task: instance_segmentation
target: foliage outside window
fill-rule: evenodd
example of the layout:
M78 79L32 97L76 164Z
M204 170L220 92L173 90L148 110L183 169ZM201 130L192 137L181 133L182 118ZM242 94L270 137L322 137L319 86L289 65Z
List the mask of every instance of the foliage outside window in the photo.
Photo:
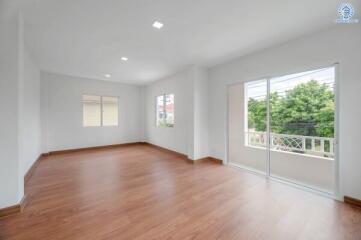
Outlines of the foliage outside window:
M164 94L156 97L156 121L157 127L174 127L174 94Z
M245 145L249 146L266 148L269 142L269 148L273 150L284 151L333 158L335 153L335 130L334 126L335 118L334 68L327 68L318 70L293 74L275 78L259 80L245 84L246 104L246 132ZM269 101L269 122L267 119L267 98ZM269 137L267 134L267 127L269 123ZM267 94L269 86L269 98Z
M307 136L328 137L334 137L334 92L325 84L320 83L312 79L311 81L297 85L295 88L287 91L283 97L276 92L270 93L270 108L271 126L272 133ZM267 118L267 104L265 99L258 100L251 97L248 101L248 129L253 129L259 132L265 132L267 128L265 119Z

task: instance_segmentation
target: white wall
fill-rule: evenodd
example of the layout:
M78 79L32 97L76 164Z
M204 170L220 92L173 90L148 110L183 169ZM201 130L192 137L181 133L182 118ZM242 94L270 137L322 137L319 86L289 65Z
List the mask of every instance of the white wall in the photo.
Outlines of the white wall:
M1 108L0 144L0 208L8 207L18 204L24 196L24 176L28 170L40 154L40 99L39 95L40 91L40 85L39 70L27 50L24 44L23 27L23 21L21 13L17 8L16 2L8 1L0 1L0 30L1 34L0 51L0 110Z
M41 128L40 105L40 71L26 47L23 48L23 85L21 111L21 138L18 139L21 143L20 157L21 171L23 177L41 154Z
M42 135L43 142L47 142L43 146L43 151L53 151L87 147L117 144L141 141L142 136L141 91L139 86L95 80L81 78L50 73L42 72L41 76L42 92L42 120L43 129L47 133ZM83 127L82 123L83 119L82 102L82 94L108 96L115 96L119 97L119 127Z
M191 138L189 131L192 112L192 93L191 70L185 70L165 79L150 84L145 87L145 91L146 127L145 125L146 133L146 141L153 144L175 151L188 155L189 146L188 145L188 138ZM169 94L174 93L175 124L174 128L156 127L156 97L165 93Z
M18 156L18 106L19 56L19 20L17 14L7 4L8 2L0 1L0 30L1 34L0 49L0 107L1 111L0 118L0 190L0 208L2 208L17 204L22 197L23 193L19 189L19 170L20 168Z
M193 155L192 159L200 159L209 156L209 143L208 139L209 137L208 132L209 128L208 121L208 77L207 70L203 68L199 67L193 67L193 101L194 129L193 127L194 143Z
M210 139L210 149L211 155L218 158L225 159L226 134L226 88L227 84L261 78L267 76L276 76L327 66L339 61L339 125L340 185L341 195L346 195L361 199L361 163L359 155L359 137L361 133L361 108L357 107L359 96L361 92L361 24L346 24L337 26L326 31L320 32L250 55L212 68L209 73L210 87L209 97Z

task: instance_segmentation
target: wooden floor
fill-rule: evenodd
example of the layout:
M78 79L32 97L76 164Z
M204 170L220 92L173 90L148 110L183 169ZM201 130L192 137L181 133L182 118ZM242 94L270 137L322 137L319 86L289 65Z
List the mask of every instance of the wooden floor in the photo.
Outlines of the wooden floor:
M178 156L143 145L137 145L104 150L96 150L52 156L42 160L27 186L28 204L23 213L0 219L0 239L52 240L57 239L124 239L128 240L139 239L149 240L154 239L222 239L229 240L234 239L291 240L324 239L361 240L361 210L341 203L276 182L269 181L262 177L237 169L210 162L193 165Z

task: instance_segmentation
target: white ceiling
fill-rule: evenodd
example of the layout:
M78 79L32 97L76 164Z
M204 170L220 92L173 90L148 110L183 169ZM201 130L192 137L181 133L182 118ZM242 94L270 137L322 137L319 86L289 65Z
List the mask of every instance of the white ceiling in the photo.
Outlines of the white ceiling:
M33 0L31 4L24 6L23 12L25 23L25 41L42 70L83 77L139 84L148 83L176 72L191 64L197 64L205 66L212 66L230 59L335 25L334 21L338 18L337 8L341 1L332 0L216 0ZM154 20L158 20L166 24L160 31L151 27ZM122 56L130 57L128 62L120 61ZM108 73L113 76L109 79L103 76ZM355 5L358 0L350 1Z

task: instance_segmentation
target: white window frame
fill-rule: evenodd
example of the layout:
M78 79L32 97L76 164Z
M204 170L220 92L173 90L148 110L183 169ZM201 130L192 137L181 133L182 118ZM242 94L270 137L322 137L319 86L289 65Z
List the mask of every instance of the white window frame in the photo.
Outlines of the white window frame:
M163 125L163 126L158 124L158 97L164 96L163 97L163 102L164 116L168 115L167 114L166 107L166 96L173 95L173 105L175 101L175 94L171 93L162 93L164 94L157 95L155 98L156 106L155 104L156 110L155 121L156 127L167 128L174 128L175 126L175 108L173 111L173 125L171 126Z
M82 123L83 127L87 128L90 127L90 128L95 127L119 127L119 107L119 97L117 96L112 96L104 95L104 96L93 94L82 94L82 105L83 119ZM86 96L95 96L100 97L100 125L98 126L85 126L84 123L84 114L83 97ZM118 110L117 114L118 114L117 118L118 120L116 125L108 125L104 126L103 119L103 97L107 97L116 98L117 100L117 106Z

